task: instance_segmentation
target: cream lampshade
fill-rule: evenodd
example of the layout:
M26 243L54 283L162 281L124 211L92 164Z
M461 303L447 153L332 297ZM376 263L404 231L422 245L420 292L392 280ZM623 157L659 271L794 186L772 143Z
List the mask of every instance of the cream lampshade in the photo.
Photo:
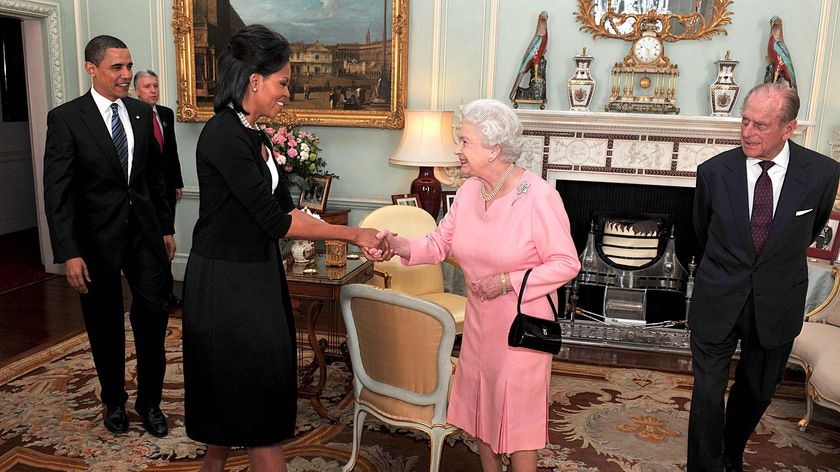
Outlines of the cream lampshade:
M435 111L405 110L405 125L400 144L396 152L389 160L390 164L419 167L419 175L412 183L410 192L418 194L421 207L436 218L441 205L441 185L434 175L434 168L460 165L458 158L453 154L454 148L452 125L453 112L444 111Z

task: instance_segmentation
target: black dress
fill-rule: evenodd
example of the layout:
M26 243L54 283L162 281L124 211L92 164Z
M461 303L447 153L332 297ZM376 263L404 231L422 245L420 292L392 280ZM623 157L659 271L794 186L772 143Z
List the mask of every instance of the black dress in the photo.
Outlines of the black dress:
M197 149L197 165L200 193L200 215L193 234L193 245L185 274L183 314L185 413L187 435L192 439L213 445L254 447L274 444L294 435L297 381L294 324L284 271L276 244L292 223L288 213L294 206L283 182L272 194L270 172L259 154L263 133L243 127L233 112L222 111L209 121L202 132Z

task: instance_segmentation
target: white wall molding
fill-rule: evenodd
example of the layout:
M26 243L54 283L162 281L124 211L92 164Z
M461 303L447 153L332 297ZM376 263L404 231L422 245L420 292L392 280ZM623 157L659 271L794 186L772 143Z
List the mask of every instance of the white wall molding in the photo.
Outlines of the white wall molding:
M51 100L53 107L65 102L65 79L64 62L62 58L62 47L60 29L59 7L56 3L40 0L0 0L0 13L24 20L38 19L42 22L46 33L48 65L49 69Z
M484 39L482 43L482 64L481 69L483 72L481 76L480 97L485 98L492 98L495 85L495 75L498 40L498 22L499 0L491 0L485 1L484 14L484 30L482 36Z
M814 80L809 101L807 120L811 122L820 122L824 115L825 107L818 105L821 97L827 96L829 84L825 76L830 69L830 58L833 53L833 47L826 52L826 48L830 45L828 39L833 19L831 15L831 0L823 0L820 15L820 21L814 55ZM803 146L817 150L816 141L819 137L819 128L812 131L806 131L803 141Z

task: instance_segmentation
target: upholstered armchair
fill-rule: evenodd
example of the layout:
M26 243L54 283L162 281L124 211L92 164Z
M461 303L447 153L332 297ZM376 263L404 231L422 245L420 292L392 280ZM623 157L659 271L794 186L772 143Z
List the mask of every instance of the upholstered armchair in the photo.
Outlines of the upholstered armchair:
M452 315L456 323L456 332L460 334L463 330L466 302L465 296L445 292L443 271L441 265L426 264L411 266L403 266L397 255L390 260L374 263L375 275L371 282L376 286L419 296L445 307ZM401 205L391 205L376 209L367 215L360 221L359 226L383 230L387 229L401 236L412 238L423 236L436 228L436 222L428 212L417 207ZM448 263L455 263L448 259Z
M366 415L370 414L386 424L423 431L429 435L431 444L430 472L438 471L444 438L457 429L446 422L446 412L451 378L454 366L450 357L455 337L455 323L449 312L441 306L418 297L362 284L351 284L341 288L341 309L347 332L347 343L353 372L354 414L353 437L351 456L343 471L351 471L357 461Z
M815 404L840 412L840 295L840 271L836 268L831 270L834 283L831 292L824 302L806 315L802 331L795 340L789 361L804 368L806 374L807 402L805 417L798 424L801 431L806 429L811 420Z

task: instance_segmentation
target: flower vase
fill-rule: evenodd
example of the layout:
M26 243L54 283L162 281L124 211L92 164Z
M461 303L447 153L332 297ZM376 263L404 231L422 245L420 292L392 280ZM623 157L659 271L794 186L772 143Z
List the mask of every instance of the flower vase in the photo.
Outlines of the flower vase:
M291 250L292 256L295 263L307 263L312 260L315 254L315 245L313 241L305 240L296 240L292 243Z
M718 74L714 83L710 85L710 100L712 116L716 116L729 117L737 99L740 87L734 80L734 69L738 62L730 59L730 52L727 51L725 58L716 62L718 69Z
M590 66L594 58L586 53L586 48L583 48L582 53L574 57L576 67L574 75L568 80L567 85L568 93L570 104L570 110L575 111L589 111L589 106L591 102L596 83L591 76Z

